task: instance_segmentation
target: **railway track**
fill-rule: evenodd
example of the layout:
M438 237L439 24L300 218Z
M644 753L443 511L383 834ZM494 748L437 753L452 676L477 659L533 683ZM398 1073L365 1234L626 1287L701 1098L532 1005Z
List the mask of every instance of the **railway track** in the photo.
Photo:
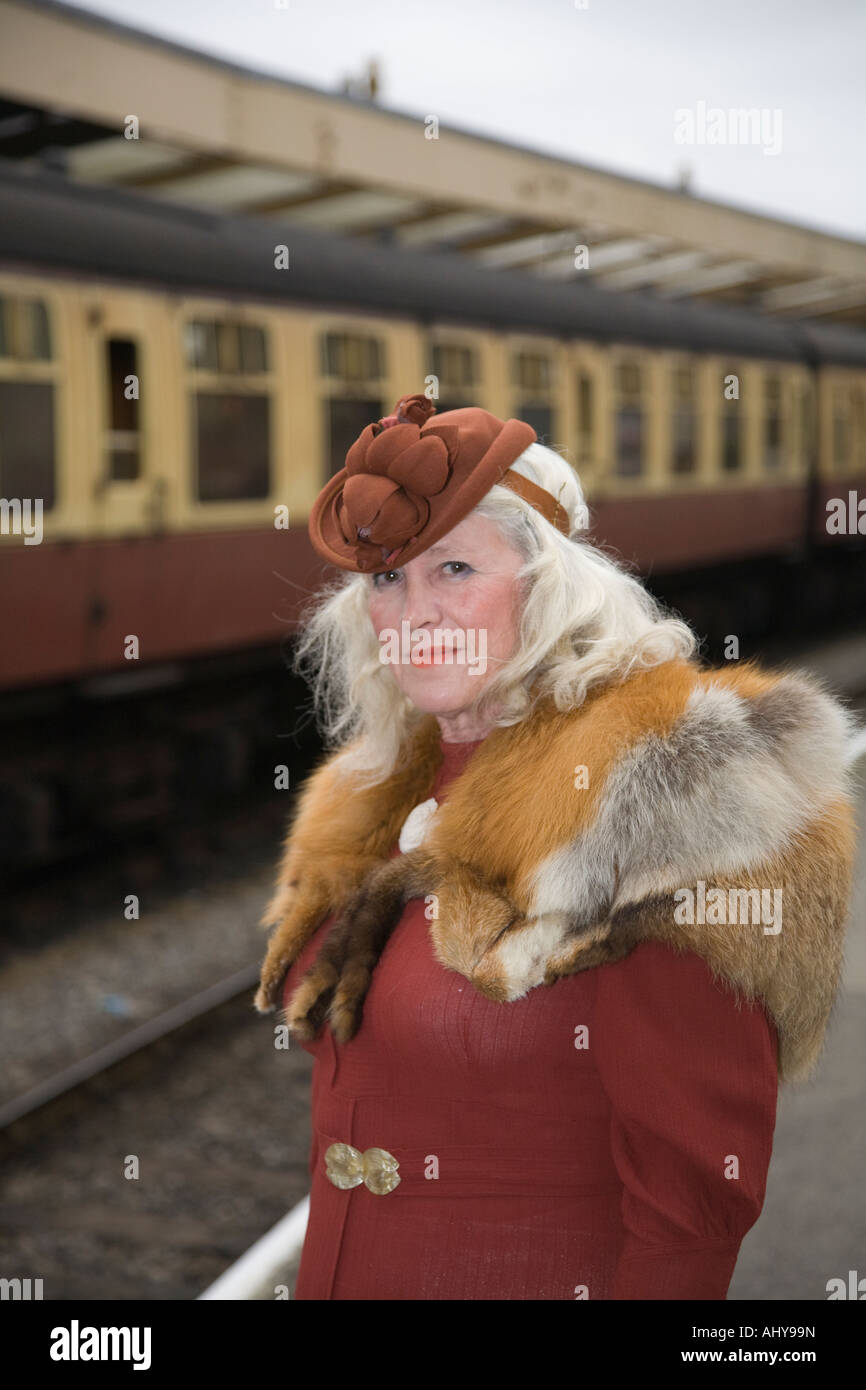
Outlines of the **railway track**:
M272 1026L253 1012L251 984L258 968L252 965L126 1036L120 1046L96 1053L4 1108L0 1147L3 1163L0 1221L3 1271L42 1280L45 1299L194 1299L307 1192L309 1057L300 1049L276 1050Z
M40 1111L47 1111L53 1102L66 1098L90 1081L107 1073L120 1062L157 1044L177 1033L191 1023L203 1019L228 1001L248 996L258 980L260 963L254 962L225 979L219 981L110 1042L13 1099L0 1106L0 1132L12 1129L18 1122Z

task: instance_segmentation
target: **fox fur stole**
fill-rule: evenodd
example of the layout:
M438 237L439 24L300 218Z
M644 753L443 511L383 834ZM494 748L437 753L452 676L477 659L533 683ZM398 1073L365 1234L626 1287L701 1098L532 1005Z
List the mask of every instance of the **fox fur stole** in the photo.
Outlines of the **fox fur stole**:
M845 746L856 725L850 712L808 674L764 671L753 662L715 670L679 658L592 691L579 707L563 712L547 696L524 721L492 729L451 784L420 845L406 854L389 857L409 813L429 796L441 758L439 722L426 714L415 727L398 770L376 787L359 788L344 767L345 749L332 754L308 777L296 804L272 898L262 921L272 932L255 1001L261 1013L276 1008L286 971L325 917L337 914L319 955L289 1000L285 1018L297 1036L312 1038L327 1018L339 1042L354 1037L374 967L409 898L428 899L432 948L440 964L464 975L485 997L505 1003L572 973L618 960L643 940L659 940L678 950L697 952L741 998L762 1000L778 1030L780 1079L807 1078L818 1059L838 987L857 836Z

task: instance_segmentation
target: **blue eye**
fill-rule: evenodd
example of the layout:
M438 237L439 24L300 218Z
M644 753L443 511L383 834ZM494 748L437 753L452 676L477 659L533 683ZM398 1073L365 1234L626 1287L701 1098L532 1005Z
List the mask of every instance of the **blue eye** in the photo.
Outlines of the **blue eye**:
M396 569L387 571L377 572L372 575L372 580L374 588L379 589L383 587L394 587L390 584L379 584L380 579L384 580L390 575L399 575L400 571ZM472 568L467 562L455 560L453 561L443 562L441 568L444 569L450 566L457 566L460 574L472 572Z

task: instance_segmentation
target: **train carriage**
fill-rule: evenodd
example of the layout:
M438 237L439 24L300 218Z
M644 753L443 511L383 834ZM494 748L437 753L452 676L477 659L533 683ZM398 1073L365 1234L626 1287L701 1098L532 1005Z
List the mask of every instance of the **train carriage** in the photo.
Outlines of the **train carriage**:
M651 585L705 631L759 634L793 610L821 617L866 599L866 515L857 527L859 498L866 498L866 343L857 332L777 320L722 306L691 305L480 269L458 260L156 203L135 194L70 185L61 176L3 165L0 174L5 213L0 232L0 705L8 729L23 709L63 710L71 699L114 700L235 670L238 658L270 660L323 571L305 535L311 503L363 426L387 412L401 394L429 382L441 411L469 403L525 419L579 470L590 503L593 536L648 574ZM13 838L16 847L50 844L51 832L36 832L20 769L6 784L5 823L32 826ZM827 530L827 503L854 495L853 528Z

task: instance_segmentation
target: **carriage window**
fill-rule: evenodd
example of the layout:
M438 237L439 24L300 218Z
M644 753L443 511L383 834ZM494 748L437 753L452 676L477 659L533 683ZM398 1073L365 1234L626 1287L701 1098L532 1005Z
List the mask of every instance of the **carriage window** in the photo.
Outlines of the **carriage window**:
M737 472L743 465L742 422L739 398L728 398L727 392L729 388L727 384L730 378L735 377L741 387L742 381L741 368L729 364L722 373L722 394L720 423L721 427L721 465L724 472Z
M579 373L577 380L577 403L578 425L578 456L581 461L591 459L594 453L593 443L594 437L594 394L592 377L585 373Z
M547 393L553 388L551 359L544 354L525 352L514 353L512 364L513 383L525 393L534 392Z
M644 439L644 414L642 396L642 377L640 365L633 363L619 363L616 373L617 398L615 424L615 466L617 475L621 477L632 477L640 475L643 469Z
M767 471L778 471L782 464L782 395L781 384L777 377L768 377L765 382L764 449L764 466Z
M199 370L216 371L218 367L217 348L217 326L215 322L205 322L198 321L185 324L186 349L188 365Z
M55 386L51 381L20 381L7 379L0 381L0 495L8 499L41 499L44 510L50 510L55 504L56 469L55 454ZM0 300L0 358L21 362L51 361L52 352L50 326L47 306L43 300L4 295Z
M383 346L377 338L340 333L325 333L322 339L322 370L324 375L348 381L373 381L385 375L384 353Z
M849 464L851 443L850 436L850 422L848 410L848 402L844 391L839 387L834 394L833 427L833 458L834 466L839 470L844 470Z
M808 467L811 461L814 444L814 403L811 382L802 382L800 388L799 395L800 417L800 452L804 465Z
M529 424L535 429L539 442L549 444L553 442L554 428L554 410L550 399L553 389L553 364L548 354L520 351L512 355L512 382L518 388L516 405L514 411L515 416Z
M438 378L440 390L446 390L450 393L458 393L463 390L471 390L478 380L477 352L470 346L455 344L433 343L432 348L432 372ZM437 409L442 408L437 401Z
M46 382L0 380L0 496L9 499L41 499L44 510L49 510L55 505L55 451L54 384Z
M196 494L199 501L253 500L268 497L270 489L270 399L267 395L221 392L192 392L190 397L192 428L192 454L195 462Z
M190 391L191 450L195 497L202 502L258 500L269 496L271 485L271 400L262 383L254 390L243 378L260 377L269 370L269 345L265 328L231 319L198 319L185 323L185 346L188 365L194 371L212 374L222 379Z
M352 398L334 397L324 401L324 432L328 478L341 470L345 465L346 454L366 426L379 420L384 414L381 398Z
M106 354L108 413L106 444L108 455L108 477L110 481L134 481L140 476L139 383L136 343L123 339L109 339L106 343Z
M631 405L623 405L618 408L616 418L616 470L618 475L624 477L638 476L642 472L643 449L643 413L640 407Z
M620 363L617 370L617 384L620 396L639 397L641 392L642 379L640 366L633 363Z
M690 366L674 368L673 381L673 393L674 397L672 442L673 450L672 459L673 473L686 474L694 471L696 467L696 435L695 382L694 369Z
M51 339L47 307L43 300L3 297L0 301L0 358L12 358L20 360L47 361L51 359Z
M727 412L722 419L722 466L725 471L730 472L738 471L742 464L741 433L739 417L735 413Z
M25 350L32 359L47 360L51 357L50 339L46 304L40 301L30 301L26 306L26 317L28 321L24 336Z
M242 324L239 328L239 348L240 370L246 374L262 373L268 370L266 343L264 331L259 327Z
M239 329L237 325L226 323L217 323L216 328L217 356L218 370L223 373L235 375L240 371L240 358Z
M192 368L201 371L218 372L230 375L265 373L268 369L266 334L261 327L228 321L196 320L185 324L185 340L188 365Z
M480 378L477 350L472 346L452 343L431 343L429 350L430 371L436 376L439 390L439 399L433 400L437 413L442 414L450 410L464 408L473 404L472 393Z

